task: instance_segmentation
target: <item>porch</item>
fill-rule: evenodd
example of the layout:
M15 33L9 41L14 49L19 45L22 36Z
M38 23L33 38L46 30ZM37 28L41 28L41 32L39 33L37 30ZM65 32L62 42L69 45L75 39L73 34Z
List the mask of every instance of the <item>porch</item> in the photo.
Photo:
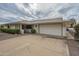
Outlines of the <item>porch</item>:
M24 33L31 33L31 29L33 28L33 25L30 25L22 24L21 27L22 25L21 30L24 30Z

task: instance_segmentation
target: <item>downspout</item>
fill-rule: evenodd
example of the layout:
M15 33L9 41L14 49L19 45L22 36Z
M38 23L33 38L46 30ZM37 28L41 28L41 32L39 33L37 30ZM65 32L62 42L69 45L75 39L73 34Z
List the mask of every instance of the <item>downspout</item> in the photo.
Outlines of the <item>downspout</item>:
M62 18L61 30L61 36L63 36L63 20Z
M62 34L61 34L63 37L63 22L62 25Z
M38 32L40 35L40 24L38 24Z

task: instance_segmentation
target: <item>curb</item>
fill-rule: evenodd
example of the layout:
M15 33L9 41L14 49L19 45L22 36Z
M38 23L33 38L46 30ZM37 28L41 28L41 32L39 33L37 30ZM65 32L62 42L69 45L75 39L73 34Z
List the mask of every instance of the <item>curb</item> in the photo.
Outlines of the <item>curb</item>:
M67 41L66 42L66 52L67 56L70 56L69 49Z

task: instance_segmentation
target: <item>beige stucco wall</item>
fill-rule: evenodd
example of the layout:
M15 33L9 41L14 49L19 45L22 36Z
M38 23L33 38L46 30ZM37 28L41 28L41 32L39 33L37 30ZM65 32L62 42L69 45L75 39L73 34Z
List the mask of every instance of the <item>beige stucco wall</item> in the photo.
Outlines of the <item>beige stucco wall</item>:
M20 24L16 24L15 27L16 29L20 29ZM21 26L22 26L22 25L21 24Z
M33 28L37 31L35 32L39 33L39 29L38 24L34 24L36 25L33 25Z
M63 36L68 36L66 34L66 30L67 28L63 26Z
M12 29L20 29L20 25L18 24L9 24L11 30ZM3 25L3 28L7 29L8 27L7 26L9 25Z
M0 29L1 28L7 29L7 25L0 25ZM3 27L2 28L2 26L3 26Z
M7 27L8 26L4 25L4 28L7 29Z
M10 29L20 29L20 25L18 24L12 24L11 26L10 24Z
M15 29L15 25L10 25L10 29Z
M65 23L61 24L63 23L47 23L45 24L37 24L33 25L33 27L36 31L37 33L44 34L54 35L61 36L66 36L66 29L68 26L67 27ZM22 29L22 25L20 24L21 25L17 24L11 24L10 27L10 29ZM4 28L7 28L6 24L5 26L4 24Z

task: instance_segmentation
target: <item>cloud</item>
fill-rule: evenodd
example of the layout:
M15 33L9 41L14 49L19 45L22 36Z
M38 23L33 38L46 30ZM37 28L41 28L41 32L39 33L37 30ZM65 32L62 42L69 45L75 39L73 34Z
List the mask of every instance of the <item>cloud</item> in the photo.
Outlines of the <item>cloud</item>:
M79 19L79 4L75 3L0 3L0 23L12 22L22 20L30 20L28 21L33 20L35 20L47 18L51 18L62 17L65 19L71 19L72 18Z

